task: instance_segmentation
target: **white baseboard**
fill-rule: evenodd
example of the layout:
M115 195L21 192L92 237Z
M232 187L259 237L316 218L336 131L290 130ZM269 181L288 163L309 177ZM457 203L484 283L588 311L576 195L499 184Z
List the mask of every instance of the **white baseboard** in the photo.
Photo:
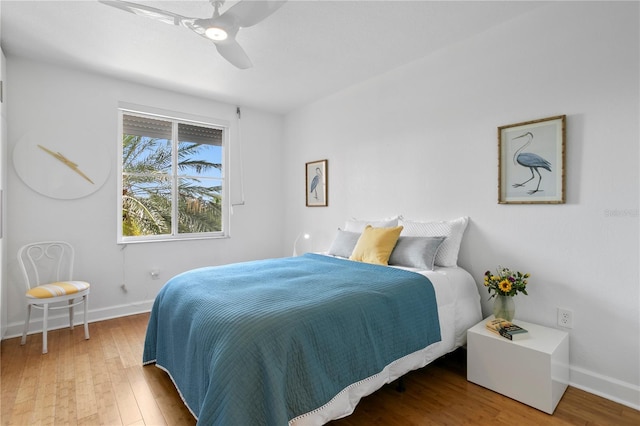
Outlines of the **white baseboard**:
M577 388L604 398L621 404L640 411L640 386L633 385L610 377L605 376L577 367L570 367L570 385Z
M577 367L571 366L570 371L570 385L574 387L640 411L640 387ZM122 305L96 310L90 310L89 315L89 321L94 322L143 313L150 311L153 305L153 299L133 304ZM68 327L68 317L65 313L49 317L49 329L53 330ZM24 323L12 323L7 326L5 339L21 336ZM32 319L30 326L29 334L39 333L43 330L41 318ZM75 321L76 325L82 325L82 312L76 312Z
M143 313L151 311L154 300L148 300L133 304L121 305L95 310L88 310L89 322L102 321L115 318ZM48 325L48 329L52 330L69 327L68 312L65 310L59 310L53 315L49 314ZM42 333L42 318L39 310L33 310L28 334ZM5 334L1 339L7 339L21 336L23 331L24 322L16 323L15 322L7 325ZM77 326L83 324L83 318L82 307L75 309L74 324Z

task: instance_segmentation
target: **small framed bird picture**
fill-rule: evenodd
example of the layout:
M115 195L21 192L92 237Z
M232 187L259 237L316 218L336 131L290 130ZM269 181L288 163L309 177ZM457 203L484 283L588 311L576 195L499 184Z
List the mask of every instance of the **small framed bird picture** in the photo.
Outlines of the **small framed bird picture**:
M306 185L306 207L319 207L328 206L328 180L327 176L328 168L328 159L305 163Z
M565 141L566 133L565 129L566 115L545 118L498 127L499 175L499 196L498 203L503 204L560 204L565 203Z

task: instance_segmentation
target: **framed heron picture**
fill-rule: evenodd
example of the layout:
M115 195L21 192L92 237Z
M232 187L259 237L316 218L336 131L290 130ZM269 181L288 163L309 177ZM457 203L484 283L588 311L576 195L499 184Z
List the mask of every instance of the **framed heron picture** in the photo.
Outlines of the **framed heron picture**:
M498 127L499 173L499 194L498 203L503 204L561 204L565 202L565 129L566 115L545 118Z
M328 165L328 160L318 160L320 161L307 162L305 166L306 182L306 207L317 207L328 206L328 181L327 177Z

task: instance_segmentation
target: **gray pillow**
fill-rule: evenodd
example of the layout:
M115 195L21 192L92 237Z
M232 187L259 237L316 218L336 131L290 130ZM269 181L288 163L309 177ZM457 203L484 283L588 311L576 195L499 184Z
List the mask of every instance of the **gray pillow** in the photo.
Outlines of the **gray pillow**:
M328 254L345 258L349 258L353 251L361 234L357 232L353 232L345 231L338 229L336 236L329 249Z
M445 237L420 237L400 236L395 247L390 256L389 265L394 265L411 267L430 270L433 270L435 257Z

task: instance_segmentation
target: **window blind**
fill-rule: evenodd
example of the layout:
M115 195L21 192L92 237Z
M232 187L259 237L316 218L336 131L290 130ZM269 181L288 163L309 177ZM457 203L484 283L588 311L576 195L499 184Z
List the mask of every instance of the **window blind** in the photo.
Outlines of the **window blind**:
M172 122L146 117L141 117L127 114L123 114L123 130L124 134L129 135L162 139L171 140L172 136ZM192 124L178 123L178 138L180 142L187 142L222 146L222 129L220 129Z

